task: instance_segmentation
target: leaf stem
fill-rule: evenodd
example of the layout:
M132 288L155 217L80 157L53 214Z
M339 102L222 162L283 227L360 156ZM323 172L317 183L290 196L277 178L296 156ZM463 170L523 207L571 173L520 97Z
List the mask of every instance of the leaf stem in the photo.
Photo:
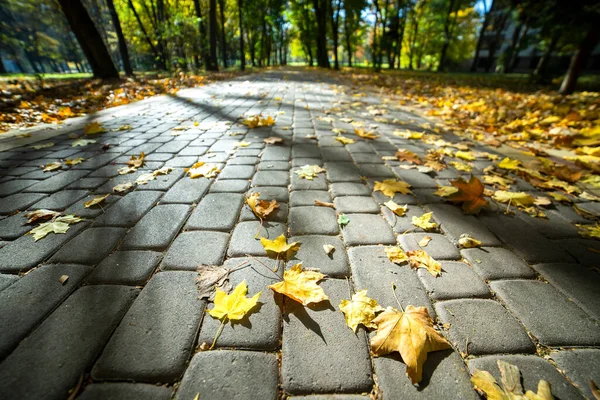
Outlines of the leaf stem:
M281 277L278 275L269 267L264 263L253 256L249 254L246 254L246 256L251 258L266 268L270 273L274 274L277 278L279 280L281 280Z
M212 350L214 347L216 343L218 338L221 334L225 325L226 321L227 321L227 317L225 316L221 321L221 323L210 348L208 349Z
M404 310L395 292L395 290L396 286L394 282L392 282L392 292L396 301L397 301L399 307L402 312L404 312Z
M254 239L257 239L263 226L263 219L259 217L260 223L260 225L257 232L254 237Z

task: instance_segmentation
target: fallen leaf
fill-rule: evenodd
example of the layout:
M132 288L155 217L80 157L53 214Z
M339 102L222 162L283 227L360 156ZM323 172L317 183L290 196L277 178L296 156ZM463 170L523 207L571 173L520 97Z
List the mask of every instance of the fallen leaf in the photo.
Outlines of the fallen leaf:
M397 264L401 264L407 261L408 261L408 257L404 252L399 246L395 246L393 247L386 247L385 250L384 250L387 256L390 261Z
M408 257L408 261L411 267L416 269L419 268L424 268L428 270L435 278L441 275L441 264L424 251L422 250L414 250L406 252L406 254Z
M320 173L325 172L325 169L317 165L304 165L299 169L294 172L301 178L311 180L315 177Z
M392 179L388 179L381 182L375 181L374 187L374 191L380 191L385 195L389 197L394 197L395 193L408 194L412 193L410 190L411 185L403 181Z
M154 177L161 175L167 175L171 173L173 169L172 167L165 166L161 168L153 171L152 173Z
M105 201L109 196L109 194L106 194L106 195L94 197L94 198L88 201L84 202L84 206L87 208L89 208L95 205L97 205Z
M285 235L282 234L273 240L269 240L263 237L260 238L261 243L266 251L268 256L275 258L280 257L285 260L289 260L299 249L301 243L297 242L287 243Z
M297 263L288 270L284 272L283 281L267 286L275 291L288 297L306 306L312 303L317 303L329 299L321 287L316 284L326 276L316 271L302 270L302 263Z
M551 393L551 387L549 383L543 380L538 381L538 394L528 390L524 395L519 368L502 360L497 360L497 364L500 371L502 387L498 384L492 374L487 371L476 370L471 377L471 381L477 391L485 395L486 399L493 400L553 400L554 398Z
M316 205L314 206L327 207L335 209L335 207L334 203L319 201L321 200L315 200L314 204Z
M122 125L116 130L121 131L130 130L132 129L131 125Z
M381 356L398 351L407 367L407 375L413 384L419 383L422 378L423 366L427 358L427 353L435 351L449 349L450 345L433 327L433 322L426 307L415 307L409 304L403 312L389 307L372 321L377 325L377 331L371 342L371 351L377 356Z
M284 140L282 138L278 137L269 137L267 138L266 138L262 141L266 144L279 144L284 142Z
M344 144L344 145L349 144L353 144L356 142L353 139L342 136L338 136L334 138L336 140Z
M31 148L38 150L46 148L53 147L54 145L54 143L53 142L49 142L47 143L36 145L28 146Z
M44 220L51 219L62 214L58 211L54 211L45 209L38 209L38 210L27 212L23 215L27 218L26 224L31 224L39 220Z
M131 189L134 185L133 183L129 182L124 182L126 183L119 184L113 187L113 191L117 193L122 193L126 192Z
M451 185L457 189L457 191L446 196L449 201L456 203L462 203L462 208L465 213L470 214L475 214L480 212L483 207L487 206L488 202L483 196L484 192L484 186L479 179L472 175L468 182L460 178L450 181Z
M347 326L351 328L356 333L359 324L361 324L367 328L375 329L377 326L373 321L377 313L384 310L374 299L367 297L367 290L361 290L353 295L350 301L344 299L340 301L339 308L344 314Z
M213 317L223 321L228 320L233 321L237 321L242 319L249 313L251 309L255 307L262 292L260 292L249 298L246 297L247 291L247 286L245 280L238 284L230 295L217 287L214 300L214 307L207 312Z
M596 384L593 380L590 380L589 383L590 389L592 393L592 394L596 400L600 400L600 390Z
M383 204L388 208L395 214L399 216L404 216L408 208L408 206L407 205L401 206L396 203L392 200L387 201Z
M431 219L434 213L430 212L426 213L419 217L413 216L412 219L412 224L426 231L435 230L437 229L438 225L436 222L432 222Z
M101 133L106 132L105 128L98 122L93 122L89 124L87 124L84 128L84 134L89 135L97 134Z
M59 283L63 284L62 285L66 284L67 280L68 282L69 276L67 275L62 275L59 279Z
M440 186L433 194L442 197L447 197L453 194L458 192L460 190L456 187L452 186Z
M152 173L146 173L141 175L136 178L135 183L138 185L144 185L150 182L151 181L156 179L156 176Z
M78 139L74 141L71 146L74 147L84 147L90 144L96 143L97 142L96 140L86 139Z
M135 167L130 166L126 166L118 169L118 174L121 175L132 173L137 171L137 168Z
M246 201L248 205L251 209L255 216L260 219L264 219L279 207L276 200L271 200L270 202L265 200L259 200L260 194L259 192L255 192L246 197Z
M472 152L468 151L458 151L455 153L455 157L462 159L466 161L472 161L476 159L475 155Z
M533 205L535 201L533 197L524 192L495 191L493 195L493 199L499 202L504 203L510 204L514 205L518 207L527 207Z
M507 157L506 157L498 163L498 167L509 170L514 170L519 168L521 164L520 160L511 159Z
M432 237L428 236L424 236L418 243L419 246L422 247L426 247L432 239Z
M79 158L71 159L67 159L65 160L65 164L70 166L79 164L86 160L84 159L86 158L78 157Z
M323 245L323 248L325 252L325 254L330 255L335 251L335 247L332 245Z
M463 248L477 248L482 246L482 242L476 239L472 236L468 234L462 234L459 239L458 242L459 246Z
M575 225L579 228L579 232L580 236L585 237L591 238L600 239L600 224L596 223L596 225L589 225L577 224Z
M425 133L423 132L418 132L406 130L403 131L395 131L394 130L393 135L406 139L411 139L415 140L422 139Z
M221 172L215 164L208 164L201 161L198 161L189 168L184 168L184 171L188 174L191 179L195 179L200 177L213 178L217 176L219 172Z
M368 132L363 128L355 128L354 131L354 133L358 136L362 138L369 139L371 140L379 138L380 137L372 132Z
M482 178L483 182L490 185L498 185L502 188L506 188L510 186L514 181L512 179L501 177L497 175L483 175Z
M349 224L350 220L346 215L342 214L340 214L338 218L338 224L343 228L345 225Z
M34 240L37 241L43 238L51 233L60 234L66 233L69 228L69 224L76 223L83 220L73 215L68 215L66 216L61 216L57 217L50 221L42 223L25 234L29 234L33 235Z
M135 168L139 168L143 166L144 165L145 153L141 152L139 156L136 157L135 155L131 156L130 160L125 163L126 164L130 166Z
M51 162L53 163L49 163L43 166L43 172L49 172L57 170L62 168L62 163L58 162Z
M453 161L453 162L448 163L456 169L456 170L466 172L471 172L472 170L472 166L461 162L457 162Z
M413 152L405 149L398 149L398 150L395 154L395 155L399 162L406 161L412 163L412 164L421 165L423 164L423 162L416 153Z
M234 147L247 147L251 145L253 143L245 141L241 141L239 142L234 143Z

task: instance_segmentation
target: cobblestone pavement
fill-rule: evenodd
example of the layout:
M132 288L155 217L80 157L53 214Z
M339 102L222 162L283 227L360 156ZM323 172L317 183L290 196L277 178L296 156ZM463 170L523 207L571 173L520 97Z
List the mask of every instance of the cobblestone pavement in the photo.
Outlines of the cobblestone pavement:
M109 132L92 137L98 143L74 148L66 133L43 141L56 143L50 148L19 147L0 153L0 398L5 399L65 399L78 386L78 399L193 399L198 392L200 399L363 399L376 392L384 399L478 398L469 380L469 370L484 369L498 375L496 360L505 359L521 368L525 388L535 390L539 379L550 381L554 395L561 399L591 398L590 379L600 383L600 288L598 242L579 238L573 224L589 222L561 205L544 220L487 211L475 218L431 195L437 186L460 174L451 168L436 175L398 168L398 161L382 161L402 146L422 155L429 145L392 136L395 124L377 123L381 138L367 141L350 134L357 142L346 146L334 139L333 127L353 131L347 120L328 116L321 111L360 100L362 105L348 108L346 117L373 123L367 107L381 102L376 93L360 98L341 92L327 76L287 70L266 72L109 110L98 118ZM244 203L244 195L256 191L282 205L261 232L271 238L284 233L303 244L297 257L330 277L320 284L332 301L326 306L307 308L275 296L266 286L274 281L258 269L244 268L230 274L233 285L246 279L250 295L262 289L261 308L244 323L226 326L214 351L199 351L198 344L211 341L220 323L204 313L208 303L199 299L196 284L198 264L234 267L247 258L252 264L266 255L254 236L260 225ZM420 389L411 386L399 357L370 357L367 335L362 329L355 335L346 325L338 304L352 290L364 289L383 306L396 306L391 282L402 305L426 306L445 332L454 350L430 353ZM443 233L432 235L427 252L441 261L445 272L440 278L388 262L383 245L399 244L406 250L417 248L423 232L412 230L409 217L431 210ZM72 225L66 234L51 234L36 243L28 234L23 211L43 208L84 216L87 221ZM396 195L395 202L409 205L408 217L394 217L381 204L389 199L373 189L374 180L398 177L412 184L414 195ZM111 191L115 185L166 165L174 170L124 195L111 194L102 207L85 208L82 202ZM199 160L216 163L223 169L216 179L189 179L182 170ZM242 114L276 115L275 126L249 130L238 120ZM38 165L81 156L87 161L62 171L42 172ZM146 165L134 174L118 175L117 170L140 151L147 154ZM300 179L293 171L305 164L321 164L327 171L311 181ZM468 232L485 243L482 249L459 250L456 239ZM426 120L402 110L392 110L386 117L413 123L416 130ZM335 212L345 212L351 223L340 229ZM264 145L264 137L283 137L284 145ZM337 210L313 206L316 199L335 203ZM336 246L332 258L324 256L323 244ZM491 162L475 160L476 176ZM520 180L519 190L536 191ZM240 140L251 142L248 147L235 147ZM129 124L132 130L115 130Z

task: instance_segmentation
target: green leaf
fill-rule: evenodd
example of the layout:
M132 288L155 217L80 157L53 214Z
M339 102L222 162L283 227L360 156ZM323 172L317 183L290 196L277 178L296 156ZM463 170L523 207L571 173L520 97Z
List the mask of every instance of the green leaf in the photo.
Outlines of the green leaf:
M350 222L349 218L345 215L344 214L340 214L338 218L338 223L342 228Z

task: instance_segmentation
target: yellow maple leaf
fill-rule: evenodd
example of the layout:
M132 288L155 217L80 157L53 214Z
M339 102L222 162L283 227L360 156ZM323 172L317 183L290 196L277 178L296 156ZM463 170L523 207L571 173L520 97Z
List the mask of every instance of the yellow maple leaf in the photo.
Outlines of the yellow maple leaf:
M325 169L317 165L305 165L300 168L300 169L295 171L295 172L300 178L305 179L311 180L315 177L320 173L325 172Z
M65 160L65 164L70 166L72 165L76 165L81 163L86 160L84 159L86 158L79 157L78 158L72 159L67 159Z
M381 182L375 181L374 187L374 191L380 191L385 195L389 197L394 197L395 193L408 194L412 193L410 190L411 185L403 181L392 179L388 179Z
M394 263L399 264L403 263L407 261L408 261L408 257L404 252L399 246L395 246L393 247L387 247L385 248L385 252L389 260Z
M600 239L600 226L597 222L596 225L592 225L576 224L576 225L579 229L579 234L584 237Z
M417 132L408 130L400 131L397 130L393 132L393 135L406 139L411 139L415 140L422 139L425 133L423 132Z
M84 134L89 135L97 134L101 133L106 132L105 128L98 122L93 122L89 124L87 124L84 128Z
M447 197L453 194L458 192L460 190L456 187L452 186L441 186L433 193L436 195L442 197Z
M300 244L299 242L293 242L288 244L286 240L285 235L282 234L273 240L269 240L263 237L260 238L261 243L269 256L272 257L277 257L282 256L283 259L288 260L299 250Z
M472 152L468 151L458 151L455 153L455 157L468 161L472 161L475 160L476 157L475 156Z
M84 206L87 208L89 208L95 205L97 205L105 201L109 196L109 194L105 194L107 195L99 196L98 196L88 201L84 202Z
M438 225L436 222L432 222L431 219L434 213L430 212L424 214L419 217L413 216L412 219L412 224L426 231L433 230L437 229Z
M435 277L441 276L441 264L433 258L423 250L414 250L406 252L410 266L413 268L423 268L427 269L429 273Z
M342 136L338 136L334 139L344 144L354 144L355 142L353 139Z
M535 201L533 197L524 192L513 192L503 191L495 191L493 195L493 199L500 202L514 205L518 207L527 207L533 205Z
M145 153L141 152L139 156L134 156L136 155L131 156L130 160L126 162L126 164L132 167L137 168L142 167L144 163L145 157Z
M399 216L404 216L407 210L407 205L401 206L396 203L392 200L387 201L383 204L390 209L395 214Z
M279 144L284 142L284 140L282 138L278 137L268 137L263 140L264 143L269 144Z
M146 173L141 175L136 178L135 183L139 185L144 185L150 182L151 181L156 179L156 175L153 174L155 173Z
M520 373L518 367L502 360L497 360L497 364L500 371L502 387L498 384L492 374L487 371L476 370L472 375L471 380L476 390L484 394L487 399L492 400L553 400L554 398L551 393L551 386L547 381L541 380L538 383L538 392L527 391L523 395L523 390Z
M208 164L202 161L198 161L189 168L184 168L184 171L188 174L190 178L195 179L200 177L213 178L217 176L220 171L215 164Z
M467 172L471 172L472 170L472 166L461 162L450 162L449 164L459 171Z
M506 157L498 163L498 167L509 170L513 170L518 169L521 164L520 160L512 159Z
M352 295L351 301L343 299L339 305L340 310L344 313L347 325L349 327L356 333L359 324L361 324L368 328L376 328L377 326L372 322L378 312L383 311L383 308L373 299L367 297L367 290L362 290Z
M246 201L248 205L251 209L255 216L260 219L264 219L279 207L276 200L271 200L270 202L265 200L259 200L260 194L259 192L255 192L246 197Z
M262 292L260 292L249 298L246 297L247 291L247 285L245 280L238 284L235 288L229 295L218 287L216 289L214 303L214 307L207 312L213 317L222 320L227 319L231 321L237 321L245 317L250 310L255 307Z
M51 162L53 163L49 163L43 166L43 172L49 172L57 170L62 168L62 163L58 162Z
M369 139L373 140L374 139L378 139L376 138L380 137L372 132L369 132L365 131L365 129L361 127L362 128L355 128L354 131L356 135L362 138Z
M293 300L299 302L305 306L312 303L317 303L329 299L321 287L316 284L325 277L325 275L315 271L303 270L301 262L293 266L288 270L284 272L283 281L267 286L275 291L288 297Z
M73 215L68 215L64 216L60 216L53 219L51 221L42 223L25 234L29 234L33 235L34 240L37 241L43 238L51 233L60 234L65 234L69 228L69 225L75 223L82 221L82 219Z
M429 352L449 349L450 345L433 327L433 322L426 307L415 307L409 304L404 312L390 307L377 316L373 321L377 326L377 332L371 341L371 350L377 357L396 352L400 353L403 361L407 366L406 371L408 376L413 384L419 383L422 379L423 367Z

